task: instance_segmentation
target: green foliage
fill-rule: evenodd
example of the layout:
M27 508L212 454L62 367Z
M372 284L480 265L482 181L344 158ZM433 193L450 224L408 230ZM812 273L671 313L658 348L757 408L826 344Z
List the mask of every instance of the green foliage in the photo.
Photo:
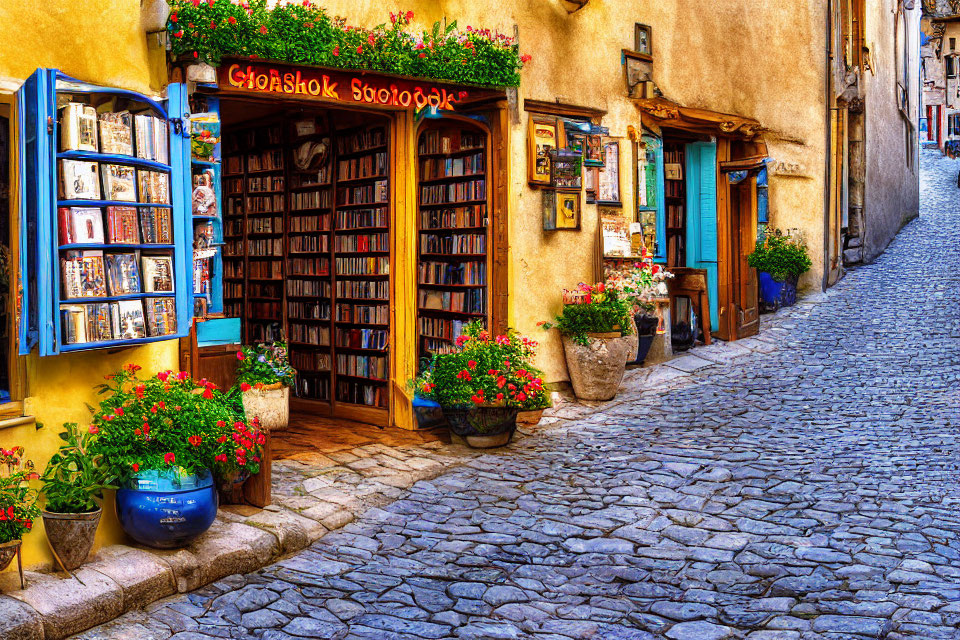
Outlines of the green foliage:
M38 492L29 486L29 481L38 477L33 468L33 462L23 460L24 448L17 446L10 450L0 449L0 544L22 539L23 535L31 530L35 519L40 516L40 509L37 505Z
M575 302L564 304L563 310L554 323L540 323L546 329L556 328L563 335L582 345L588 345L588 333L599 333L618 332L622 335L629 335L632 331L630 317L632 303L622 297L616 289L601 283L592 286L581 283L578 290L574 292L565 292L565 301L573 296Z
M81 431L76 423L66 423L60 437L63 441L57 453L52 456L42 476L43 484L42 492L46 499L46 509L51 512L64 513L84 513L98 510L102 502L102 490L117 488L108 483L102 455L95 455L90 452L91 446L96 437L97 428L92 426Z
M289 387L295 383L296 371L289 365L287 346L285 342L277 342L269 344L261 344L254 346L243 346L237 353L238 362L237 375L237 381L241 389L245 391L257 386L280 384Z
M268 7L267 0L251 0L235 4L228 0L168 0L172 10L168 23L173 55L190 57L215 65L224 57L250 57L307 65L372 71L484 86L519 86L521 65L530 57L521 56L513 38L469 27L460 32L455 21L445 26L435 22L432 31L416 33L406 29L413 17L413 12L390 14L390 22L370 29L347 25L342 18L330 18L325 10L308 0Z
M512 331L493 338L478 321L468 325L456 342L457 348L455 352L434 355L429 367L414 383L419 395L434 400L443 407L486 406L505 406L528 410L550 407L549 397L543 388L542 373L531 365L537 343Z
M221 477L228 477L240 471L259 472L262 445L265 439L256 419L247 425L235 398L224 394L212 383L202 380L195 382L184 372L165 371L141 381L136 373L141 367L127 364L122 370L107 377L109 383L98 385L98 391L103 397L98 408L90 407L94 415L89 431L100 436L89 445L89 453L103 458L107 478L113 483L122 485L139 471L179 468L190 475L211 468Z
M748 265L760 271L769 273L775 281L781 282L791 277L797 277L809 270L812 264L803 241L784 234L779 230L773 230L766 233L763 239L758 240L754 251L747 256Z

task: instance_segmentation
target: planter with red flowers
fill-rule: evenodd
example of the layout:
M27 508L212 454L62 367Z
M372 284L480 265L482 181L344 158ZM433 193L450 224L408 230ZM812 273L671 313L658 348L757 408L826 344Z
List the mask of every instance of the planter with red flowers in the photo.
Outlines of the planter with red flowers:
M34 471L32 462L24 460L24 448L18 446L9 450L0 448L0 570L5 569L15 556L19 555L23 536L32 529L33 521L40 516L40 510L37 504L38 492L29 486L29 481L39 477ZM21 586L25 586L23 582L23 576L21 567Z
M429 366L417 379L415 385L419 396L438 403L454 434L464 439L470 446L481 448L500 446L508 443L515 429L518 412L536 410L549 406L549 398L543 387L542 374L531 364L538 343L512 332L494 337L490 335L478 321L467 326L456 342L457 350L451 353L435 354Z
M43 484L42 490L46 503L42 513L45 533L57 565L67 571L78 568L87 558L92 548L102 512L103 489L116 489L108 481L102 455L92 455L90 451L99 431L95 425L81 428L75 423L67 423L60 435L62 442L58 451L51 458L42 476Z
M206 380L194 381L184 372L164 371L151 378L139 379L137 365L127 365L123 370L108 377L108 382L98 387L103 398L94 413L91 428L100 435L90 446L90 454L102 456L108 481L119 486L116 496L118 517L125 532L139 543L158 548L174 548L184 546L208 529L215 519L218 504L215 479L229 482L238 476L259 472L264 437L254 424L246 422L238 404Z
M609 288L603 283L588 285L581 283L576 290L563 292L563 310L553 323L541 323L545 329L556 328L561 334L571 384L577 397L586 400L609 400L615 396L622 381L630 349L637 347L623 337L631 335L633 322L630 313L630 306L620 295L616 289Z
M289 364L287 346L284 341L253 346L243 346L238 353L237 382L241 391L244 410L248 420L259 419L260 428L268 432L281 430L287 428L289 420L289 408L290 388L295 383L296 372Z

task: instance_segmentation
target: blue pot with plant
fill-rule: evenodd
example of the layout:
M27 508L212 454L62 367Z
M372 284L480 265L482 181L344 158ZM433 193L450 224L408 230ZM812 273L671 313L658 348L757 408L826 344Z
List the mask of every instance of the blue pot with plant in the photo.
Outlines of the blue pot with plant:
M796 303L798 278L812 266L803 238L786 234L779 230L773 229L766 232L762 238L757 241L754 251L747 256L748 265L759 272L760 312L771 312L783 307L791 306Z

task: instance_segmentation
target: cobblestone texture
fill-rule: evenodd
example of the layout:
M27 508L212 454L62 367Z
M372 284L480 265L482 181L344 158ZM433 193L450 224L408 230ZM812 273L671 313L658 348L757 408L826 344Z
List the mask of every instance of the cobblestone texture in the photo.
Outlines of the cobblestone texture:
M826 295L817 295L765 322L760 337L696 351L696 360L632 373L615 402L593 407L566 405L555 411L556 422L537 437L527 438L505 450L476 457L434 479L419 482L390 503L372 507L352 523L321 538L307 550L253 574L231 576L191 594L161 602L77 637L86 639L323 638L385 640L437 638L571 640L589 638L608 640L775 640L960 639L960 475L957 462L960 361L960 214L957 207L956 164L925 153L925 203L922 217L906 228L876 263L853 271Z

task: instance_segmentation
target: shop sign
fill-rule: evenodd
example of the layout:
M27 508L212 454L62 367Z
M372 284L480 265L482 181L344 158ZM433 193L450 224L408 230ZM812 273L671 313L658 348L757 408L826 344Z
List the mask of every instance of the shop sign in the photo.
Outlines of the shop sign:
M370 74L358 74L326 69L299 68L236 62L223 64L219 70L219 85L221 89L283 96L311 98L358 104L420 110L429 107L445 110L454 110L456 104L468 96L468 91L413 81Z

